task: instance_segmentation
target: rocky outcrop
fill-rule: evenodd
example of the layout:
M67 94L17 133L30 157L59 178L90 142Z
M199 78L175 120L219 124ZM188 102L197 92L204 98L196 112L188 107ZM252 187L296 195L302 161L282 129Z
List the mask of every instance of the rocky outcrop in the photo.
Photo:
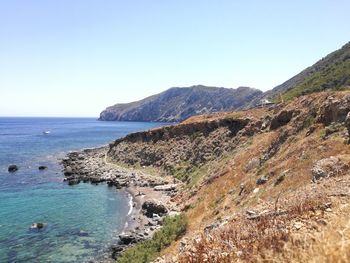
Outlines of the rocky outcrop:
M228 111L242 108L254 98L262 93L261 91L247 87L241 87L237 89L229 89L225 88L209 87L199 85L185 88L171 88L159 94L135 102L123 104L119 104L106 108L100 115L100 120L111 121L147 121L176 122L181 121L191 116L216 112Z
M271 120L270 129L273 130L285 125L292 119L294 111L289 111L283 110L280 112Z
M105 182L110 186L113 186L119 189L123 187L128 187L131 182L138 186L153 187L160 186L154 191L162 191L167 192L170 194L177 191L179 184L170 184L166 179L160 178L150 178L140 172L132 171L118 167L110 166L106 165L104 158L107 148L103 146L102 148L88 149L81 152L73 152L68 154L68 157L63 159L62 162L64 169L65 181L67 181L69 185L79 184L81 182L89 182L93 184L97 184Z
M313 167L312 170L312 176L313 176L312 180L315 182L318 180L322 178L327 178L333 176L341 175L343 172L348 170L349 168L350 160L350 156L348 155L342 155L338 156L332 156L328 158L322 159L316 162Z
M350 111L350 94L340 98L340 99L333 96L329 96L325 102L324 102L320 108L319 112L319 116L317 120L317 121L322 123L325 125L329 125L333 122L345 122L347 118L347 116Z
M162 216L166 214L168 212L165 206L155 201L152 201L148 200L150 201L145 201L142 205L143 212L146 216L151 218L155 215Z

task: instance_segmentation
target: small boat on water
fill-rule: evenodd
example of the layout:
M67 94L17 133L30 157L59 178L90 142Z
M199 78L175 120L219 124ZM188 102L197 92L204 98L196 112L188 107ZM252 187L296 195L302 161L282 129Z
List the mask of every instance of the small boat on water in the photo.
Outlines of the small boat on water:
M48 131L43 131L43 134L46 135L50 134L52 132Z

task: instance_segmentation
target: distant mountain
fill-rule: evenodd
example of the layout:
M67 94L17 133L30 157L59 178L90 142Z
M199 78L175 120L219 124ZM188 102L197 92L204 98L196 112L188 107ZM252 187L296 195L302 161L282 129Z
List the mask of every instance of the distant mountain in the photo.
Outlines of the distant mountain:
M314 92L326 90L338 90L350 85L350 42L339 49L331 53L314 64L280 85L274 88L270 91L266 92L265 96L275 96L282 94L284 99L289 99Z
M284 100L289 100L295 97L315 92L326 90L339 90L344 88L350 86L350 42L339 49L331 53L314 64L288 80L272 89L264 93L259 90L246 87L240 87L237 89L210 87L200 85L183 88L171 88L159 94L135 102L123 104L117 104L106 109L100 114L100 120L149 121L162 121L166 122L181 121L191 116L216 112L229 111L255 107L263 98L271 98L278 101L281 95Z
M240 87L236 89L209 87L201 85L196 86L180 88L179 87L171 88L159 94L151 96L139 101L123 104L118 104L109 107L102 111L99 120L116 121L155 121L170 122L181 121L193 115L205 114L215 112L230 111L243 108L250 101L263 93L259 90L247 87Z

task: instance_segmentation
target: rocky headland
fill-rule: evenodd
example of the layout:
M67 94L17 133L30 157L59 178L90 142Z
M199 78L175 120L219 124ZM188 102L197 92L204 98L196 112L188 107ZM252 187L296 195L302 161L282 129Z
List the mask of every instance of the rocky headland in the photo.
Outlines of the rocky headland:
M147 121L170 122L175 122L182 121L191 116L211 113L235 110L242 108L254 98L262 94L262 91L247 87L240 87L236 89L227 88L211 87L200 85L180 88L178 87L171 88L163 92L146 98L139 101L128 103L118 104L108 107L100 113L100 120L109 121Z

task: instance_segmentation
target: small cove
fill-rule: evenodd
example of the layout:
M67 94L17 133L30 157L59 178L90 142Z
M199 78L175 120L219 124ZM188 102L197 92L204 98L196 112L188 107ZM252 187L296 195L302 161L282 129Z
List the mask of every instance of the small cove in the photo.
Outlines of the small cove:
M69 151L102 145L131 132L153 128L162 125L158 123L117 122L101 122L88 118L0 118L0 262L85 262L101 256L114 241L117 235L124 227L129 209L129 196L123 191L119 191L104 184L95 186L88 183L70 186L63 182L63 175L58 160ZM30 231L30 225L34 222L43 222L47 224L44 230L38 231ZM13 163L20 167L16 173L11 174L7 173L7 166ZM42 171L38 170L38 165L45 165L49 169ZM47 136L42 133L47 130L51 131Z

